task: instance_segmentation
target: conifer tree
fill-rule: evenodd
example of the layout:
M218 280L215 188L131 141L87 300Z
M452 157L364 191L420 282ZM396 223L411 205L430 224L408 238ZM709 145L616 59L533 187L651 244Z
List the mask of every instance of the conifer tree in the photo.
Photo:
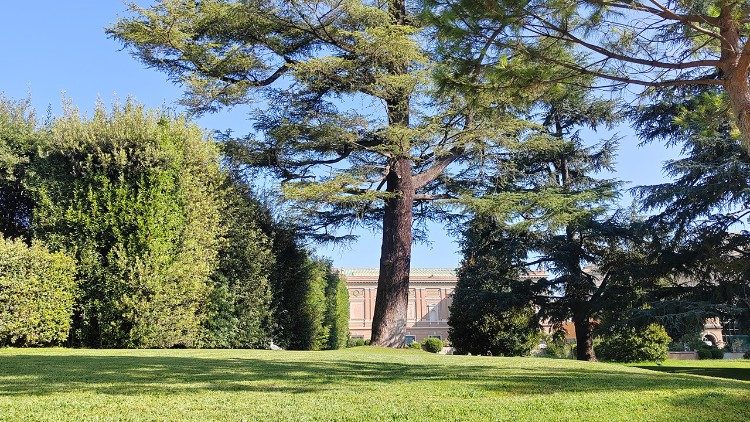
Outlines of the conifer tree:
M184 101L194 112L218 111L221 107L252 103L259 104L252 135L232 143L234 154L248 164L267 167L282 182L286 198L305 213L294 217L320 240L338 239L336 230L357 224L382 230L379 279L372 334L373 345L401 346L406 318L409 271L415 221L441 215L435 204L466 192L479 171L476 163L489 162L504 139L516 129L494 115L474 114L459 94L436 93L430 77L435 68L430 49L421 42L429 36L420 19L421 2L346 0L240 1L218 0L196 1L162 0L147 8L133 7L131 16L120 21L108 31L148 65L163 71L187 89Z

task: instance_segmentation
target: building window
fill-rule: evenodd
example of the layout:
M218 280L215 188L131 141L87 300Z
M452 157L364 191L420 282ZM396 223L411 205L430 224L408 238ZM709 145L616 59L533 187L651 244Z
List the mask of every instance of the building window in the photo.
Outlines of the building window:
M406 335L405 338L405 345L408 346L409 346L416 341L416 336L412 335Z
M427 337L432 338L436 338L440 340L442 340L442 337L439 335L431 335Z

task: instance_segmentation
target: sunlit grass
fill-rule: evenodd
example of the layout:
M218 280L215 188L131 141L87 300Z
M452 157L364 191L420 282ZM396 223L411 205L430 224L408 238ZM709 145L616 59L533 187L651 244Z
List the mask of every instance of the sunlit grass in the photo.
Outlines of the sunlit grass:
M720 420L750 420L750 382L652 371L620 365L531 358L499 358L433 355L416 350L389 350L373 348L359 348L330 352L293 352L230 350L122 350L0 349L0 420L388 420Z

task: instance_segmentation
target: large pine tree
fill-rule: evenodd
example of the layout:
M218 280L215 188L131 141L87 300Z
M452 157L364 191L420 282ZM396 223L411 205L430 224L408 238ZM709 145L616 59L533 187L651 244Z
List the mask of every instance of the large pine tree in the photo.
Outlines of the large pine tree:
M240 1L216 0L199 1L163 0L148 8L133 7L131 17L123 19L108 31L148 65L161 70L186 87L185 103L196 112L214 111L226 106L253 103L260 107L254 119L255 134L234 144L234 152L249 164L266 166L282 181L286 197L306 213L296 218L321 239L336 239L336 229L357 224L383 229L379 278L372 333L373 344L395 346L402 344L406 317L409 271L415 219L435 217L437 208L431 206L467 188L477 173L476 162L490 162L498 141L513 129L483 114L475 116L458 94L436 93L430 81L435 65L424 41L429 35L421 25L421 2L348 0Z

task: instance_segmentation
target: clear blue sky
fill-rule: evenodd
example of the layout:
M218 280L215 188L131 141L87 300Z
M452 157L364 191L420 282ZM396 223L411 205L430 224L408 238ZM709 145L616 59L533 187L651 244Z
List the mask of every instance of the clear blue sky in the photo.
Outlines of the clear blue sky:
M82 0L64 1L41 0L33 1L5 2L0 18L0 92L8 97L19 99L30 95L35 107L42 116L50 106L53 114L59 114L62 96L69 97L82 111L89 112L99 98L108 104L115 100L131 96L147 106L156 107L166 106L179 111L180 88L171 84L162 73L145 67L104 34L104 28L115 22L126 10L124 2L117 0ZM638 141L627 128L621 128L619 133L624 137L621 143L616 178L631 182L630 186L657 183L663 180L661 165L664 160L674 156L675 151L669 151L659 144L637 147ZM432 225L430 234L431 245L415 244L412 267L456 267L460 259L457 245L440 225ZM347 247L315 247L317 253L333 258L335 265L340 267L377 266L380 249L380 233L362 232L358 242ZM249 125L245 110L234 109L202 117L197 122L208 130L224 130L231 127L236 133L247 133ZM148 0L140 0L139 4L148 4Z

